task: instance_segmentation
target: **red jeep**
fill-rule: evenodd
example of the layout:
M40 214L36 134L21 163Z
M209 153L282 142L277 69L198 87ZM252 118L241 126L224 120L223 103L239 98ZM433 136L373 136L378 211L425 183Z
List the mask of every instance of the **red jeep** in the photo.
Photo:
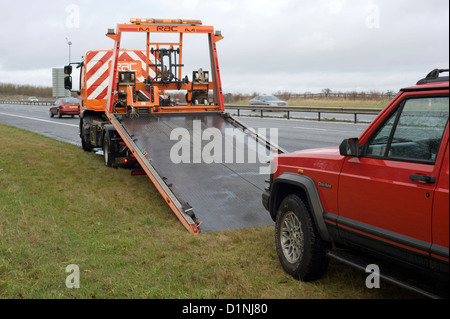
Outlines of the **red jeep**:
M441 296L423 286L423 279L413 281L409 271L430 277L448 287L449 273L449 77L439 75L449 70L435 69L414 86L402 89L384 109L359 138L345 139L339 147L299 151L277 156L273 162L273 173L262 197L263 203L274 221L277 253L284 270L295 278L306 281L319 279L327 269L329 256L363 269L370 263L380 264L380 276L432 297ZM393 271L399 265L400 271Z

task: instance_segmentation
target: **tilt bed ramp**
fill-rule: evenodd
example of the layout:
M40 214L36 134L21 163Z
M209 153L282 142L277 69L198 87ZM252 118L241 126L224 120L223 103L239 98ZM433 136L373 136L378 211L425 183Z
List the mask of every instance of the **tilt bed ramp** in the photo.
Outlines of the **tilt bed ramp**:
M143 114L134 117L109 113L108 116L111 122L162 196L186 229L195 235L201 230L206 231L233 229L274 224L269 215L265 214L260 198L264 185L264 180L268 178L269 170L268 161L276 154L285 152L264 137L223 112L211 112L209 113L154 114ZM202 142L202 132L209 132L216 138L210 143L211 135L206 139L203 135L203 144L214 143L218 145L214 151L220 155L215 161L200 159L201 151L197 151ZM187 161L171 160L172 155L180 156L180 148L175 148L177 143L184 143L181 150L188 153ZM175 134L175 140L170 136L175 132L181 132L184 136ZM231 150L232 160L224 158L229 155ZM246 152L247 158L238 160Z
M110 166L113 159L134 162L134 157L186 229L195 234L202 230L206 231L274 224L261 202L261 195L270 171L268 160L281 151L261 136L269 136L264 132L254 132L225 114L216 43L224 38L222 34L211 26L203 25L201 20L132 18L129 23L118 24L116 28L109 28L106 36L114 41L113 50L88 51L81 62L71 63L64 67L66 89L72 90L72 63L80 70L80 133L83 149L88 151L102 146L105 156L105 164ZM140 36L142 42L136 50L122 50L121 38L129 33ZM171 94L178 94L178 99L172 99ZM185 67L192 72L186 75ZM185 101L179 101L184 95Z

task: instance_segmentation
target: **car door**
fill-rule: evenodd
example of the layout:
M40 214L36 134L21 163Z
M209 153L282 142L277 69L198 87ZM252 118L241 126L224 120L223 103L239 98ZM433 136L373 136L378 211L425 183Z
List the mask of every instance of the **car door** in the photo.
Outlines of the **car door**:
M449 152L448 135L446 149L434 197L432 221L432 240L431 253L432 267L438 273L448 277L449 275Z
M339 214L338 221L339 233L343 241L351 245L356 245L381 252L395 258L405 260L422 267L429 267L429 255L432 239L432 210L436 186L448 138L448 126L449 100L448 96L412 96L403 99L394 107L383 123L372 134L361 148L361 157L346 157L340 179L338 196Z

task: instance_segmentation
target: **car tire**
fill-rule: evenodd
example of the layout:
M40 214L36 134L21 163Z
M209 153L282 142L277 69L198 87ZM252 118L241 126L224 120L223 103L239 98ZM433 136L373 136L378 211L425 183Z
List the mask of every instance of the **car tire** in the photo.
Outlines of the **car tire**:
M284 198L279 207L275 228L276 250L283 269L289 274L295 278L302 281L313 281L321 278L327 269L329 260L326 254L330 247L329 243L322 240L315 226L307 206L301 198L293 194Z
M54 115L51 110L50 112L49 110L50 118L53 118L54 116Z

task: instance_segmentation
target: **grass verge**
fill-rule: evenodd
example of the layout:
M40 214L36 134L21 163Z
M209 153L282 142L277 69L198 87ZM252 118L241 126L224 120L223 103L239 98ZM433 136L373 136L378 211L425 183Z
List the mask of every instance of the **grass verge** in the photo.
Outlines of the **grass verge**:
M2 149L0 160L0 298L233 298L393 298L412 297L407 291L383 283L381 289L366 289L364 274L338 263L332 262L326 275L322 280L311 283L303 283L295 280L283 272L276 254L274 240L274 227L260 227L226 231L202 233L195 237L184 229L146 176L131 176L128 170L105 168L102 158L92 153L85 153L80 148L8 126L0 125L0 138ZM80 289L68 289L65 284L68 274L65 270L70 263L80 267Z

